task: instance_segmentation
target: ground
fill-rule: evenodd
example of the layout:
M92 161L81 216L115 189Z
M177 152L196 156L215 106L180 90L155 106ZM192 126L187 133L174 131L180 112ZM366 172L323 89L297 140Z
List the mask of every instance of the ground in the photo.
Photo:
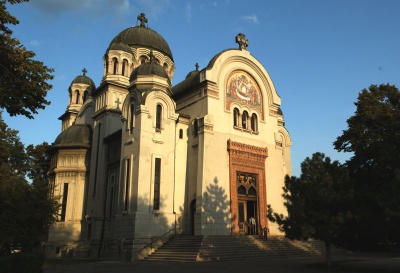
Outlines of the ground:
M236 272L245 272L250 269L252 273L264 272L283 273L295 272L296 273L313 273L322 272L337 273L350 272L355 273L360 272L374 272L378 273L393 272L400 272L400 254L381 254L374 253L362 254L358 253L333 258L332 266L327 268L323 257L261 259L217 262L189 263L137 261L126 263L120 262L90 259L79 260L67 259L57 259L47 260L43 268L43 273L128 273L155 272L161 269L163 273L189 272L193 273Z

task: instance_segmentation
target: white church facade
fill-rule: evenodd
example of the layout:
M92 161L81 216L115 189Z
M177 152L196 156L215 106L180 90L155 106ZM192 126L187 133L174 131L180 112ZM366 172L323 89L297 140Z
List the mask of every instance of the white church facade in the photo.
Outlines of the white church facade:
M104 74L98 88L85 72L74 79L69 87L69 102L66 112L60 116L62 131L48 151L52 159L49 175L52 195L60 201L60 220L51 226L45 247L48 256L59 256L70 252L77 256L105 257L115 259L133 259L137 250L155 238L164 234L178 234L200 236L226 235L235 236L248 234L247 222L250 217L256 218L256 234L268 226L271 235L280 233L277 227L267 220L267 204L271 204L278 211L284 211L282 192L285 175L291 175L290 147L292 143L280 110L281 101L265 68L247 49L248 42L242 33L235 38L240 48L223 50L214 56L205 68L192 70L181 83L171 85L175 69L172 52L164 38L146 25L147 20L142 13L138 18L140 25L125 29L112 40L104 56Z

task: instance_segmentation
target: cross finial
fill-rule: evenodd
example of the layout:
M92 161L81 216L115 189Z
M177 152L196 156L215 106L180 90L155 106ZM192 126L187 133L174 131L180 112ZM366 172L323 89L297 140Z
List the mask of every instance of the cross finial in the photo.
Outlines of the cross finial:
M148 21L147 18L146 18L144 13L142 13L136 18L142 23L139 25L145 27L145 23L149 22Z
M83 76L86 76L87 71L85 67L82 71L83 72Z
M152 51L150 51L150 53L148 55L150 59L150 63L153 62L154 55Z
M240 33L236 36L236 43L240 44L239 45L239 49L243 50L243 49L247 50L246 49L248 45L248 40L246 39L244 34Z
M196 69L197 72L199 67L198 63L197 62L195 65Z

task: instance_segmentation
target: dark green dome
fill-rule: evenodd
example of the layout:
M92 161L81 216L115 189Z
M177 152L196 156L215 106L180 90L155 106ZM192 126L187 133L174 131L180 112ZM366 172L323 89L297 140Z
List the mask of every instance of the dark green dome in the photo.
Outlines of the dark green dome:
M129 45L128 45L122 41L115 41L115 42L110 44L109 49L108 47L107 51L112 50L118 50L123 51L129 53L133 55L133 52Z
M168 75L162 66L153 62L148 62L142 64L138 67L133 70L130 77L130 82L131 82L137 78L137 76L142 75L156 75L165 78L170 82Z
M125 29L121 32L111 41L110 46L114 43L121 39L125 43L131 47L145 47L152 50L156 50L166 55L173 61L172 53L167 43L163 37L153 30L145 26L136 26Z
M55 148L90 148L91 144L92 130L90 126L85 124L74 124L59 134L52 146Z
M94 84L93 80L85 75L81 75L79 76L78 76L72 81L71 85L74 84L86 84L90 86L92 86L93 90L97 89L96 88L95 84Z

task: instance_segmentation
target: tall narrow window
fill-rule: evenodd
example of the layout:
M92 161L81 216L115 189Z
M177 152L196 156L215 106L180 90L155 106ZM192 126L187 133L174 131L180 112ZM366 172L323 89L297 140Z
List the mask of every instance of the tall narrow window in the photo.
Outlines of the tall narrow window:
M115 58L113 58L113 74L117 74L118 68L118 60Z
M63 192L62 203L61 210L60 221L64 222L66 217L66 212L68 196L68 188L69 184L68 183L64 183Z
M129 200L130 182L130 159L126 159L126 170L125 187L125 196L124 211L128 211Z
M247 123L248 121L248 115L247 111L244 111L242 115L242 127L243 129L247 129L248 127Z
M128 121L129 123L129 133L132 134L133 132L134 126L135 112L134 105L132 102L130 105L130 112Z
M161 127L162 111L162 107L159 103L156 108L156 132L160 132L161 131Z
M256 114L252 114L251 119L251 130L255 132L256 132L258 131L257 124L258 126L257 121L257 116Z
M125 72L127 61L124 59L122 63L122 66L121 75L125 76Z
M161 165L161 158L155 158L155 162L154 181L154 195L153 206L153 210L159 210L160 208L160 183Z
M180 129L179 132L179 138L182 139L183 139L183 129Z
M80 95L79 90L76 90L75 93L75 97L76 95L75 99L75 103L78 104L79 102L79 97Z
M83 99L83 103L84 102L88 99L89 95L88 91L84 91Z
M109 204L109 216L110 220L112 218L113 206L113 201L114 191L114 187L111 187L110 189Z
M234 126L237 127L239 126L239 115L240 117L239 112L240 111L236 108L234 108L233 115L234 120L233 123L234 121Z
M193 123L193 131L194 137L197 137L198 135L198 121L196 118Z

